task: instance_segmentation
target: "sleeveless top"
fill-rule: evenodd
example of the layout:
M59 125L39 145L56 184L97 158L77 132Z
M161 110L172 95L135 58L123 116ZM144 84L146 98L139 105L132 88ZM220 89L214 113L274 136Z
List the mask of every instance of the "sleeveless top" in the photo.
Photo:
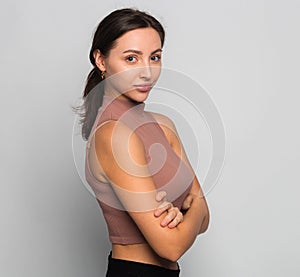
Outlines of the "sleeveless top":
M191 188L193 180L193 175L191 171L173 150L160 126L151 113L144 110L145 102L139 102L122 100L105 95L103 99L102 105L99 110L86 146L85 173L87 181L94 192L98 202L102 210L104 218L106 222L111 243L122 244L127 244L146 243L146 240L129 214L122 205L109 182L101 178L97 178L97 173L92 168L90 161L92 159L97 160L93 146L92 139L98 128L106 122L112 120L118 121L119 120L135 132L143 144L146 155L148 169L151 176L158 191L162 190L167 193L167 200L180 209L185 198L188 194Z

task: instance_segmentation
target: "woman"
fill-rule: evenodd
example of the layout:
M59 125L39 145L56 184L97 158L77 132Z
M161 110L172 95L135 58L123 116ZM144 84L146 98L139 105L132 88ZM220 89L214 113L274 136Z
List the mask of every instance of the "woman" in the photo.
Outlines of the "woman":
M144 12L131 9L121 9L113 12L101 21L95 33L90 53L90 60L94 67L88 76L84 94L82 129L83 138L88 139L86 157L86 178L94 191L106 221L112 248L108 261L107 276L179 276L179 267L177 261L193 243L197 235L204 232L208 228L209 216L207 205L199 184L185 154L173 123L166 116L144 111L144 102L159 76L161 69L161 59L165 33L160 23L153 17Z

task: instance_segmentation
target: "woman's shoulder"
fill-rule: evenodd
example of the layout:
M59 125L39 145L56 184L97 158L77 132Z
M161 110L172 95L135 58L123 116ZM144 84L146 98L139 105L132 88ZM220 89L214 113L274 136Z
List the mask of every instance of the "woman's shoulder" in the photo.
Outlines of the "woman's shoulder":
M150 112L151 114L154 118L162 127L167 128L171 130L176 131L176 128L174 123L171 118L170 118L166 115L159 113L154 112Z
M169 117L163 114L153 112L150 113L160 126L169 142L172 145L174 141L178 136L175 124L174 123Z

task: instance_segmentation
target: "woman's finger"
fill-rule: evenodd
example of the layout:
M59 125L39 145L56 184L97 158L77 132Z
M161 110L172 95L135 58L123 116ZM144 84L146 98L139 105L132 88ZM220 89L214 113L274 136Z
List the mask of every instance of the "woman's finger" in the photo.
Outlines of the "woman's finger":
M166 197L167 193L164 191L159 191L156 195L156 201L159 202L160 202Z
M169 210L168 209L168 213L161 222L161 226L165 227L166 226L174 219L177 215L176 211L173 209Z
M167 211L173 207L172 203L166 201L164 202L156 208L155 212L154 213L155 216L159 217L163 212Z
M183 214L179 211L177 214L177 215L168 225L169 228L173 228L177 226L179 223L183 222Z
M189 209L193 200L193 197L190 193L185 199L182 205L182 209L185 210Z
M176 227L182 220L183 222L183 215L177 207L173 207L172 209L168 210L168 215L162 220L161 225L162 226L164 227L168 225L171 228Z

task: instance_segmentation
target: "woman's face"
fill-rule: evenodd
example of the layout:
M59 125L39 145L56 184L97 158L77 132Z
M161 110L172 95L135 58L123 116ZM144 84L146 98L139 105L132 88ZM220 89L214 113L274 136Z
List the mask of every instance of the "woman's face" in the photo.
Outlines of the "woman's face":
M152 28L142 28L129 31L116 40L116 44L114 48L110 50L108 57L102 57L100 51L95 52L95 58L96 64L101 71L105 71L105 87L106 93L121 98L135 100L133 101L142 102L147 98L151 89L156 82L160 74L161 68L161 55L162 49L160 36L156 30Z

